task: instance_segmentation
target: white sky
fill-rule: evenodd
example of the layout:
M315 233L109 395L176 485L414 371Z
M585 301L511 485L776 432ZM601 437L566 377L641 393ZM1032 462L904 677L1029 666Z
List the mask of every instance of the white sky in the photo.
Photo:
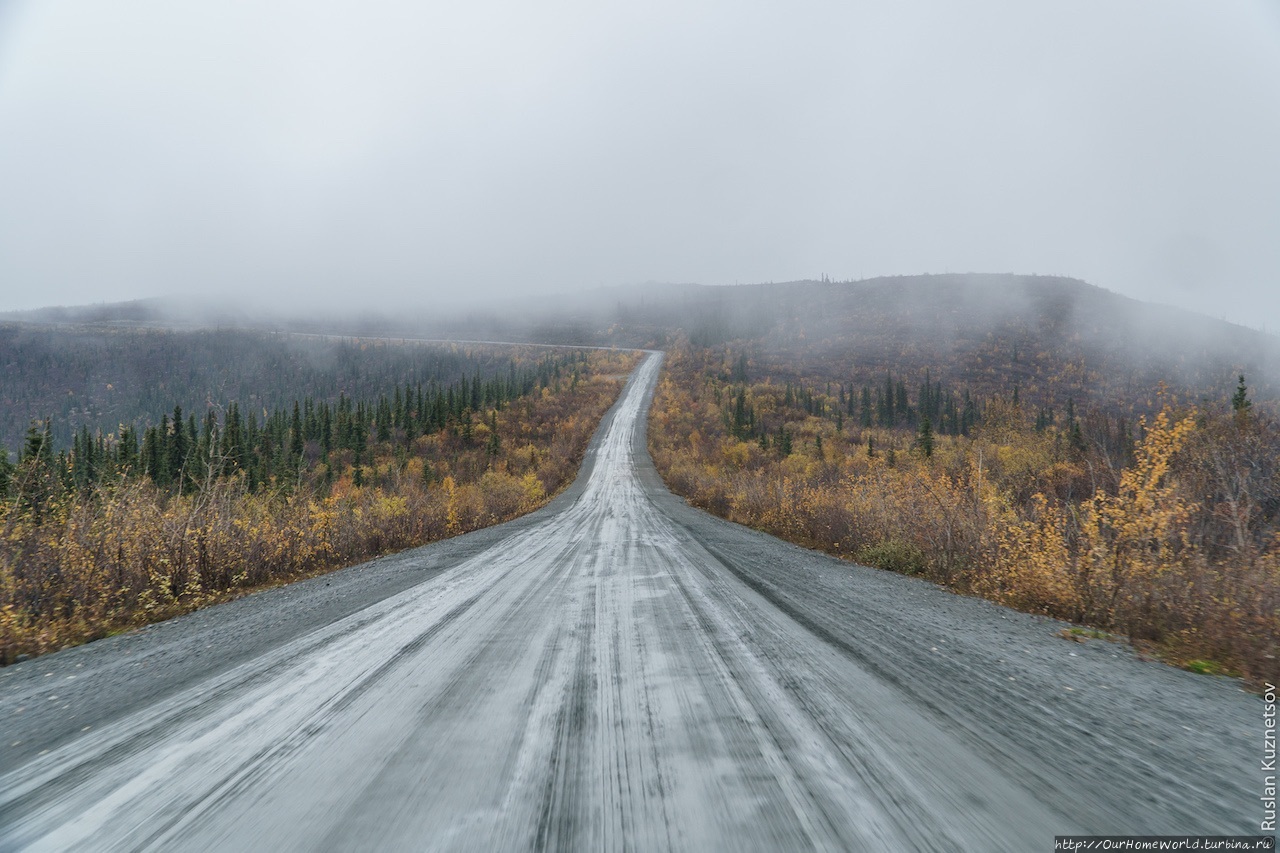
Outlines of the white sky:
M643 2L342 2L129 0L0 2L0 309L118 300L160 294L224 294L281 303L312 298L379 308L469 294L558 291L650 281L740 282L946 271L1052 273L1280 331L1280 0L904 0L881 2L647 0Z

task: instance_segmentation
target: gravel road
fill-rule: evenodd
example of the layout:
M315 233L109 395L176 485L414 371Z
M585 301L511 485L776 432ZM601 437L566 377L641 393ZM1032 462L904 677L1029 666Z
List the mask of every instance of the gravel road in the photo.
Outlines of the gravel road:
M1061 624L948 593L925 582L842 563L692 510L662 486L644 448L644 420L661 357L644 362L594 439L578 482L547 508L514 522L249 597L153 627L0 669L0 849L67 850L666 849L1051 850L1055 833L1254 833L1258 829L1263 702L1231 680L1199 676L1138 659L1121 644L1061 640Z

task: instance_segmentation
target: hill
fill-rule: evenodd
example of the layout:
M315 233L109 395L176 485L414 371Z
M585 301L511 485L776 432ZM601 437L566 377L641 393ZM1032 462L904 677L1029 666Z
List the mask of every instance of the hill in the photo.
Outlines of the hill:
M1014 389L1037 406L1062 409L1069 401L1118 414L1152 410L1161 384L1185 401L1223 401L1244 373L1256 401L1280 399L1280 337L1173 307L1141 302L1071 278L986 274L950 274L878 278L850 282L812 281L726 286L651 283L551 298L533 297L449 312L405 305L395 312L366 307L359 315L317 312L294 316L254 312L242 306L159 300L45 310L0 316L26 328L53 323L98 329L135 325L214 329L232 326L359 335L394 335L667 348L682 337L702 346L723 345L750 358L756 369L781 380L819 374L852 387L882 384L887 372L915 387L925 376L982 396L1011 395Z
M887 371L915 386L928 370L934 379L984 395L1010 394L1015 386L1037 405L1062 407L1072 397L1077 403L1106 408L1150 408L1160 383L1185 399L1226 399L1243 372L1258 399L1280 397L1280 338L1176 308L1137 301L1074 279L1007 275L933 275L840 282L806 281L718 288L690 286L669 288L618 304L613 334L622 338L659 340L672 329L683 328L694 345L726 345L756 362L759 370L781 379L819 373L854 386L882 382Z

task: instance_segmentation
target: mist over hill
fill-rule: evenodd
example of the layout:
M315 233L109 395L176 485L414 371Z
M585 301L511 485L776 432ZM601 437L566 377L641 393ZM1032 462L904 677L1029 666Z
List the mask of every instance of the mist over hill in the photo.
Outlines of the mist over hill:
M1241 373L1247 376L1253 398L1264 401L1280 398L1280 338L1181 309L1134 300L1073 278L995 274L945 274L844 281L815 280L722 287L691 284L649 284L557 298L542 297L443 310L411 306L365 306L355 313L300 307L296 312L262 311L245 304L176 299L43 309L0 317L10 327L9 342L23 340L12 330L37 326L88 327L155 326L187 330L236 327L363 336L393 336L665 348L684 336L696 345L725 345L752 358L757 368L781 379L809 364L855 383L879 382L887 372L912 380L929 371L933 379L987 393L1018 393L1042 405L1062 405L1067 400L1111 409L1150 410L1162 388L1187 403L1227 399ZM41 382L31 371L65 375L56 342L45 335L39 348L42 367L24 366L24 383ZM131 372L134 383L165 382L162 364L152 374ZM7 354L11 362L25 359L20 346Z
M1074 279L1032 276L951 274L873 279L854 282L809 281L724 288L679 288L620 305L617 333L656 338L666 329L683 328L695 345L731 344L757 358L775 375L817 361L862 382L888 371L913 375L928 369L935 378L996 393L1016 385L1048 406L1070 397L1103 405L1154 397L1163 382L1169 392L1190 400L1226 398L1243 372L1257 396L1274 399L1280 389L1280 339L1268 334L1173 307L1137 301Z

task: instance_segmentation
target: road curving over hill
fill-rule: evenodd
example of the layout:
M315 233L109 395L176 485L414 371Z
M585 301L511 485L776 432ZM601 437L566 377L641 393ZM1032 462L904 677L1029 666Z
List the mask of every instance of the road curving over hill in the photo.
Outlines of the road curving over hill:
M664 489L645 451L644 418L662 357L644 361L596 435L577 483L550 506L523 519L0 670L0 849L686 849L1045 850L1063 833L1256 833L1263 703L1229 680L1197 676L1138 659L1118 644L1061 640L1060 624L947 593L925 582L841 563L692 510Z

